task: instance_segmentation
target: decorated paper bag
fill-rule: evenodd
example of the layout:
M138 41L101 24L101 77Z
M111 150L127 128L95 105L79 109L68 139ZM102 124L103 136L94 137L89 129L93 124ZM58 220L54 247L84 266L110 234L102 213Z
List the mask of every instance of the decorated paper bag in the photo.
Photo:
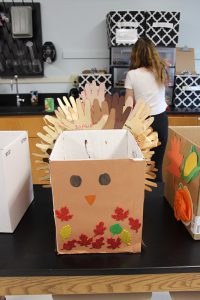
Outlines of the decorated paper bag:
M53 195L53 200L56 234L57 252L61 254L84 253L99 253L140 252L141 250L145 173L145 161L141 151L131 133L125 130L118 130L98 130L66 131L61 134L57 140L50 158L50 172Z
M173 126L169 128L168 143L165 154L163 172L164 170L165 192L165 196L174 210L174 215L178 222L181 220L194 239L200 239L200 191L199 193L200 182L200 126Z

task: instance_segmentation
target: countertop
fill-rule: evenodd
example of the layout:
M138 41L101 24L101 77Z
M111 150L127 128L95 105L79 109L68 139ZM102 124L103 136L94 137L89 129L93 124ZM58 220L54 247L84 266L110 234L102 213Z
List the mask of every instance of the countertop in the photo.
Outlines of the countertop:
M181 222L177 222L174 217L172 209L167 202L162 196L162 187L155 188L152 193L146 193L144 209L143 240L145 245L141 253L135 254L91 254L69 255L57 255L55 249L55 231L53 214L51 189L45 189L39 185L34 187L35 198L13 234L0 233L0 277L33 276L76 276L111 275L149 274L192 273L200 272L200 242L193 240Z
M68 97L69 96L66 92L66 94L57 93L51 94L38 94L38 105L36 106L32 106L31 103L30 94L21 94L20 97L26 101L22 102L20 107L16 107L16 95L14 94L0 94L0 116L10 116L37 115L54 114L54 112L50 112L50 113L45 111L44 103L44 99L47 98L53 98L55 103L55 107L59 106L58 105L57 98L63 99L61 98L64 96ZM168 106L167 111L168 115L179 115L183 114L192 115L196 115L200 114L200 107L198 108L176 108L173 106Z
M192 115L196 115L200 114L200 107L198 108L177 108L173 106L169 106L167 109L168 116L169 115L179 115L183 114Z
M54 115L54 112L46 112L43 105L38 105L40 106L23 106L19 107L13 106L0 106L0 116L13 116L32 115L44 115L49 114ZM167 108L167 111L168 115L196 115L200 114L200 107L198 108L176 108L172 106L171 106Z

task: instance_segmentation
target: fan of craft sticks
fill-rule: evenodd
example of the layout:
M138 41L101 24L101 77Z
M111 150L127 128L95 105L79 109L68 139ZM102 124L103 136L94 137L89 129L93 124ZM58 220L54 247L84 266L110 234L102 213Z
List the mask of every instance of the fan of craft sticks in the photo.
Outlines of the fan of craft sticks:
M150 117L151 109L144 101L138 101L133 109L133 102L131 98L128 98L126 102L124 97L117 94L117 93L112 96L108 95L105 95L105 86L102 82L98 87L94 81L90 84L86 84L84 89L81 94L79 99L74 99L73 97L58 99L59 106L55 111L55 116L45 115L44 117L45 125L43 128L43 134L41 131L37 134L41 141L35 145L40 149L40 153L32 153L39 158L35 161L39 165L36 170L43 170L44 174L40 179L42 181L49 182L50 178L49 169L49 158L57 138L62 131L71 130L83 130L118 129L128 129L136 140L144 156L146 162L145 189L148 191L152 191L152 187L157 187L156 183L151 181L156 178L156 173L155 162L151 160L153 153L152 149L160 145L157 133L151 128L154 118ZM51 185L46 184L43 186L47 187Z

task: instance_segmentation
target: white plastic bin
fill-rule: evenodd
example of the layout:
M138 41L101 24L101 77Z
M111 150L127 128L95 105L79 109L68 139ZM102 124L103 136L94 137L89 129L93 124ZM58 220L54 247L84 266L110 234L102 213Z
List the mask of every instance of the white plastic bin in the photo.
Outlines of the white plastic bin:
M0 203L1 201L0 210L0 232L10 233L14 232L14 231L25 212L29 206L33 199L33 189L31 171L29 148L28 137L26 131L0 131Z

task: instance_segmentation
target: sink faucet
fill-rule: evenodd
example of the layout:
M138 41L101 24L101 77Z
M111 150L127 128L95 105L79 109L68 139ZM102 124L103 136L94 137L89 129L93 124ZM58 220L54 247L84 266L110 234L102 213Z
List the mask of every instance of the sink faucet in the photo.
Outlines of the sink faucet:
M18 84L18 75L14 75L14 79L16 87L16 101L17 107L20 107L20 102L23 102L26 101L22 98L20 98ZM13 90L13 81L11 78L11 90Z

